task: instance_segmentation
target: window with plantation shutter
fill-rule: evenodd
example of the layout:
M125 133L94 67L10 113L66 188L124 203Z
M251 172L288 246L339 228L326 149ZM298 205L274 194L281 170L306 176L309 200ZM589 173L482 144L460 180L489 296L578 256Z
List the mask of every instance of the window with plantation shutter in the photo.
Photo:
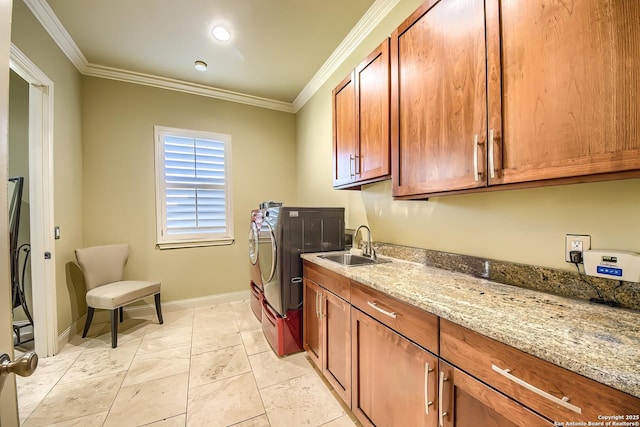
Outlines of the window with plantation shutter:
M168 248L226 244L233 243L233 228L232 223L229 172L231 140L230 135L155 126L157 226L157 243L160 248Z

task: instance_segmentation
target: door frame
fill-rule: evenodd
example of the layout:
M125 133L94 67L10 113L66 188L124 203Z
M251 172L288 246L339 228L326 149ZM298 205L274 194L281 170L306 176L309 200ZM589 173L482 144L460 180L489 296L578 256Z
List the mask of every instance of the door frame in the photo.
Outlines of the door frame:
M8 185L0 185L0 353L7 353L12 359L14 355L11 321L11 312L12 308L11 299L9 258L8 203ZM9 51L11 27L12 0L0 0L0 138L0 180L8 180L8 127ZM0 394L0 426L5 425L5 427L18 425L18 414L15 375L9 375Z
M53 206L53 141L54 83L26 56L11 42L9 67L29 84L29 177L31 240L31 269L35 351L41 357L53 356L57 351L58 337L57 325L56 282ZM45 260L45 252L52 254Z

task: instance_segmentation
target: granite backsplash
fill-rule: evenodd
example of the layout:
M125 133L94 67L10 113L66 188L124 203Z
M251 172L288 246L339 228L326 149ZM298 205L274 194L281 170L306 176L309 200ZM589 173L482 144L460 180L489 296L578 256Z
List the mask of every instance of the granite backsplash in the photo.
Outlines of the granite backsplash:
M612 303L616 303L625 308L640 310L640 283L619 281L589 276L577 272L528 265L443 252L420 248L409 247L379 242L372 242L377 254L424 264L429 266L468 274L488 279L499 283L521 287L568 297L589 300L596 298Z

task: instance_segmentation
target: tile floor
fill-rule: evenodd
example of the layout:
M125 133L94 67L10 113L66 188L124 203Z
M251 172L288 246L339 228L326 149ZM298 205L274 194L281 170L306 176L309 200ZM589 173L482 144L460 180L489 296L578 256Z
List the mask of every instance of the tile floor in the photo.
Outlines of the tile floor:
M111 349L109 327L106 323L93 325L86 339L75 336L56 356L41 359L37 371L29 378L18 378L19 409L22 426L119 426L234 426L243 427L312 426L337 427L357 425L349 411L345 409L303 352L279 359L267 343L247 301L242 301L189 310L164 313L165 325L158 325L155 317L127 318L120 326L117 349Z

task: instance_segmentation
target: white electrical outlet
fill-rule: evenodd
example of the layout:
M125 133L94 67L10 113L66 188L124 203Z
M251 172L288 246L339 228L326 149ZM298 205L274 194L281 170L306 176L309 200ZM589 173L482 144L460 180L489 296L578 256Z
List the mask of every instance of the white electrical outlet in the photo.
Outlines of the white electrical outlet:
M565 237L565 262L572 262L570 254L571 251L580 251L582 260L582 253L586 250L591 249L591 236L587 235L567 234Z

